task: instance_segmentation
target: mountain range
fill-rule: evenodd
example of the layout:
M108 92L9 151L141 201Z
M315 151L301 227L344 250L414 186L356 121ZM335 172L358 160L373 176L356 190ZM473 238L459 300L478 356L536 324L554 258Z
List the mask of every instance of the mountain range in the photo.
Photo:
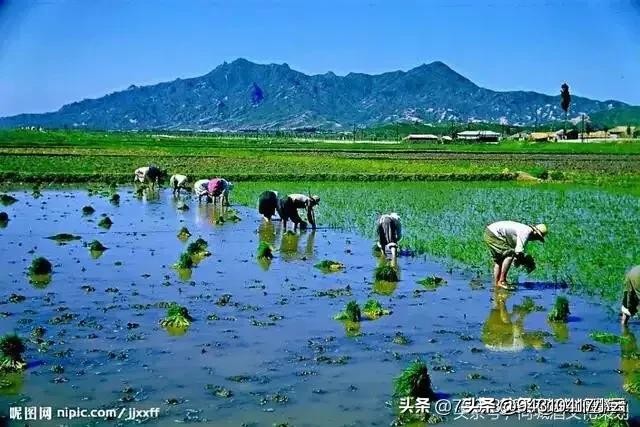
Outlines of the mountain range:
M527 91L495 91L480 87L439 61L421 65L408 71L394 71L376 75L355 73L339 76L331 72L319 75L309 75L293 70L286 64L257 64L244 59L238 59L230 63L225 62L203 76L144 86L135 86L95 99L87 99L65 105L57 111L43 114L24 114L0 118L0 127L42 126L48 128L80 128L110 130L237 130L248 129L271 130L309 127L338 131L358 127L410 121L428 123L482 121L526 125L564 120L564 113L560 107L560 97ZM594 114L630 107L624 103L612 100L602 101L573 96L569 117L576 117L579 113Z

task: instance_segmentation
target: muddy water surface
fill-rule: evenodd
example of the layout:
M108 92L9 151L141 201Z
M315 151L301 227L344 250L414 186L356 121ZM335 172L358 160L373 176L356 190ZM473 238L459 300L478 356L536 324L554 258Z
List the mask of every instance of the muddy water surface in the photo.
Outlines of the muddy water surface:
M427 361L436 391L452 399L467 396L498 397L607 397L612 394L630 399L631 415L638 414L638 403L621 389L633 366L621 363L619 345L603 345L588 338L591 330L621 333L614 313L601 305L570 295L572 317L566 327L549 325L545 317L556 296L567 292L548 284L533 284L510 293L493 294L487 284L461 272L450 272L427 258L400 258L401 281L395 285L373 283L373 271L378 261L371 251L372 243L354 235L326 229L284 236L277 227L262 226L256 211L234 206L242 221L216 224L214 209L185 198L189 211L176 209L181 204L167 192L149 200L136 198L128 189L120 189L121 203L113 206L106 197L89 196L86 190L43 191L43 196L35 200L29 192L10 192L19 202L0 209L9 213L11 220L0 232L0 313L0 333L15 331L26 338L37 325L45 328L46 349L28 341L26 356L30 366L22 377L11 377L12 385L0 391L0 409L6 417L9 406L36 406L98 408L161 408L159 418L146 423L162 426L182 422L221 426L285 424L300 426L384 426L394 420L390 402L393 378L417 356ZM353 298L362 305L372 296L394 312L375 321L363 321L356 336L332 318ZM157 324L167 311L157 304L172 301L185 305L195 320L184 335L172 335ZM190 277L171 268L187 244L199 236L207 240L212 255L192 269ZM34 256L44 256L54 263L54 273L48 285L30 285L26 270ZM254 255L260 240L270 241L276 250L272 263L257 262ZM346 264L343 272L324 274L312 266L327 257ZM434 274L448 281L435 291L426 291L417 281ZM517 307L527 295L545 310L527 314ZM45 237L66 232L82 237L63 246ZM83 244L96 239L109 249L96 258ZM175 236L183 225L193 233L186 243ZM109 230L97 226L103 214L114 220ZM352 295L332 297L329 291L348 287ZM96 208L93 215L82 215L85 204ZM397 332L409 339L407 344L396 343ZM450 416L447 423L464 424ZM27 298L17 302L12 293ZM66 425L87 425L87 420ZM93 421L98 424L114 424L110 421Z

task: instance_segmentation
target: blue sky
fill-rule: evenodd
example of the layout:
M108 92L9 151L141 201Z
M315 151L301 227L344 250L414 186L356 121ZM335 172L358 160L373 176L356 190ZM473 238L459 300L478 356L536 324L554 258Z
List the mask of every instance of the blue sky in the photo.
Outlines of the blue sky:
M616 99L640 105L640 0L316 0L0 0L0 116L29 112L54 111L69 102L96 97L136 84L141 85L205 74L219 64L240 57L263 63L287 63L293 68L310 74L359 72L374 73L410 68L439 59L481 86L497 90L530 90L555 94L564 80L570 84L573 93L598 99Z

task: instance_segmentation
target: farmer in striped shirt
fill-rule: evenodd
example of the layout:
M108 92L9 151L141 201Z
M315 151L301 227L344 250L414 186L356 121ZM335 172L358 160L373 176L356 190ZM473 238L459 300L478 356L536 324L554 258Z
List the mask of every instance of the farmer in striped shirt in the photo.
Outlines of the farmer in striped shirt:
M376 229L378 237L377 245L383 254L388 250L391 252L391 259L394 263L396 261L398 250L398 243L402 236L401 224L399 215L396 213L392 213L388 214L384 214L379 217L376 223Z
M494 286L506 289L509 289L507 282L507 274L514 260L522 260L525 256L524 251L526 246L529 241L539 241L543 242L548 231L546 224L540 224L533 226L520 223L513 221L500 221L491 224L485 228L484 240L489 248L494 262L493 277Z

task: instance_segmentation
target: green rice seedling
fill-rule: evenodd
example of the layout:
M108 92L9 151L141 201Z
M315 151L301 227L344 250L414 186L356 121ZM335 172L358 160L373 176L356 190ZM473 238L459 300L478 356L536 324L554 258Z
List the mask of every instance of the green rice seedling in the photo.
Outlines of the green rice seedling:
M432 389L431 381L426 364L422 360L418 359L410 363L400 375L394 379L394 397L397 398L409 397L414 398L428 398L431 400L435 398L435 394Z
M181 254L178 261L174 264L174 268L179 269L190 269L194 266L194 262L191 255L190 254L185 252Z
M568 317L570 313L569 307L569 303L567 298L563 296L557 296L554 306L548 315L548 320L552 322L560 322L564 323L568 322Z
M183 241L186 241L191 235L190 231L185 227L182 227L179 231L177 235L178 238Z
M627 392L636 396L640 396L640 372L632 372L631 374L625 375L623 389Z
M0 197L0 203L5 206L8 206L12 204L17 202L18 200L12 196L7 194L1 194Z
M194 256L204 256L208 253L207 249L209 244L202 238L198 238L197 240L189 244L187 248L187 254Z
M340 320L354 322L359 322L361 319L361 311L359 306L356 301L350 301L346 306L344 311L341 312L334 317L335 320Z
M530 254L526 254L520 257L516 257L514 261L514 265L515 267L524 269L528 274L532 273L536 268L536 264L534 258Z
M5 212L0 212L0 223L4 223L4 224L8 223L9 219L9 217L7 213Z
M520 304L514 306L514 311L518 312L522 314L529 314L538 311L544 311L544 307L540 306L541 305L536 305L535 301L530 296L525 296Z
M345 333L347 337L356 337L362 335L361 332L361 323L359 322L353 322L349 320L345 320L341 322L343 322L345 330Z
M324 260L314 265L316 266L315 267L326 273L331 272L336 272L341 270L344 269L344 264L341 263L337 261L329 260Z
M392 340L394 344L402 345L406 345L410 344L411 341L401 332L397 332Z
M108 248L102 245L102 243L97 240L93 240L93 241L89 243L88 247L91 252L102 252L108 249Z
M433 275L435 276L430 276L425 278L418 281L418 284L422 285L425 289L430 290L435 290L441 286L447 283L443 278Z
M102 218L98 224L99 226L103 228L108 229L112 226L113 223L111 219L107 216L106 216Z
M32 196L34 199L38 199L38 198L42 197L42 193L41 192L38 188L34 188L32 192Z
M120 201L120 195L117 193L115 193L111 195L110 199L110 203L111 203L114 205L119 205Z
M369 299L363 307L362 312L366 317L372 320L382 317L382 316L391 314L391 311L383 308L379 301L373 299Z
M26 368L26 362L24 361L23 354L25 350L25 347L22 339L15 334L8 334L0 338L0 372L12 372L21 371Z
M83 215L92 215L95 211L95 209L91 206L87 205L82 208L82 211Z
M166 317L159 322L162 327L186 328L190 325L193 320L188 311L186 307L178 305L177 303L171 303L167 309Z
M273 258L273 249L271 245L266 242L260 242L257 251L257 258L262 260L271 259Z
M46 275L52 273L52 265L50 261L43 257L38 257L33 259L31 264L29 268L29 273L33 275Z
M629 425L628 421L619 419L611 415L607 414L604 414L596 419L592 420L588 426L595 427L628 427Z
M589 336L595 341L599 342L603 344L617 344L629 340L628 336L619 336L611 333L599 331L591 332Z
M380 265L375 269L374 274L375 281L394 282L399 281L398 272L397 268L388 263L383 263L385 264Z
M74 234L64 233L60 233L55 235L47 237L47 239L53 240L60 244L64 244L75 240L80 240L81 238L80 236L72 235Z

